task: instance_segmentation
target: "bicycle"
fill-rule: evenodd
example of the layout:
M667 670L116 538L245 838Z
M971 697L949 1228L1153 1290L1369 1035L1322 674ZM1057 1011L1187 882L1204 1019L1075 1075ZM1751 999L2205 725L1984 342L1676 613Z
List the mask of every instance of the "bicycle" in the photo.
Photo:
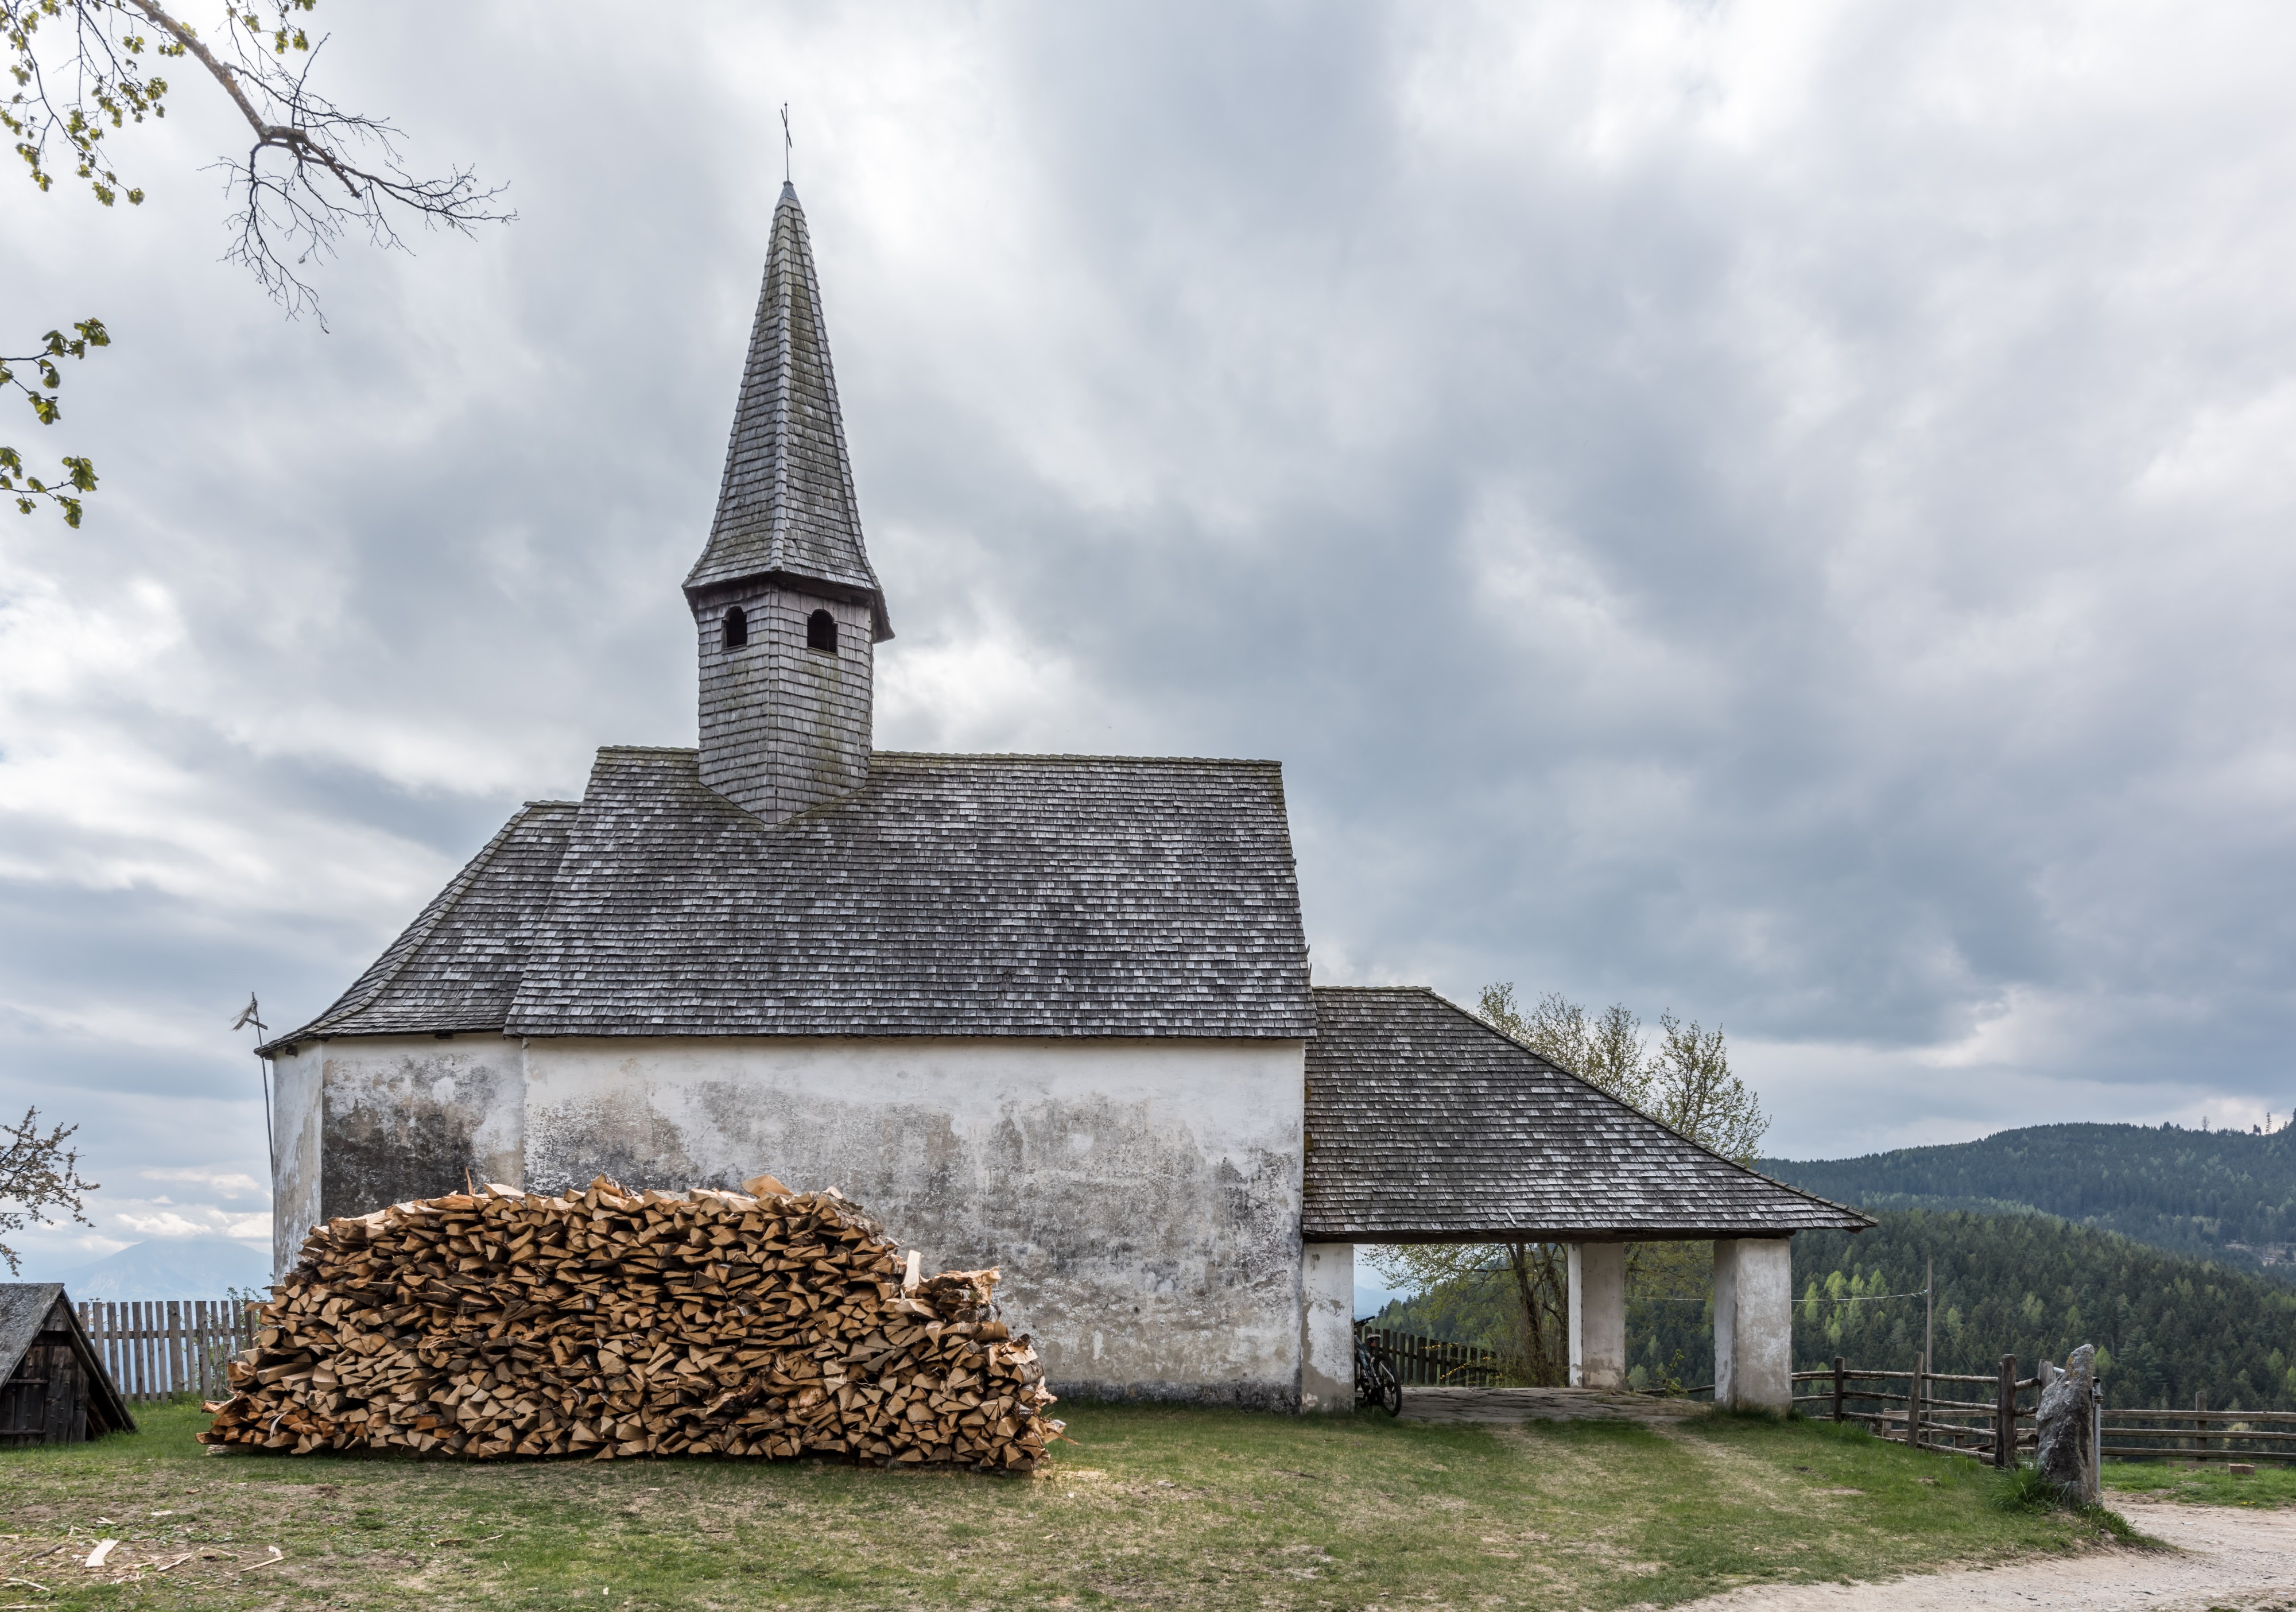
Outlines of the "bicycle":
M1402 1390L1399 1378L1383 1351L1371 1345L1359 1333L1355 1341L1356 1404L1358 1409L1382 1408L1392 1417L1399 1414Z

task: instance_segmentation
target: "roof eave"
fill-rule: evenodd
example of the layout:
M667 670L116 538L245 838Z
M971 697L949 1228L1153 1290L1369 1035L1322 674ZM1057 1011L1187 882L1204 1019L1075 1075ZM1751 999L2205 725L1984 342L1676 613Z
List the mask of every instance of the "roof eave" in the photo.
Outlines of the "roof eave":
M1731 1240L1783 1240L1805 1232L1829 1230L1863 1231L1876 1222L1857 1215L1840 1222L1784 1227L1688 1225L1670 1226L1521 1226L1398 1229L1346 1222L1322 1223L1303 1220L1300 1232L1304 1240L1389 1245L1505 1243L1644 1243Z
M881 588L825 579L782 569L766 569L696 581L692 577L682 586L691 609L698 613L764 587L778 588L836 602L865 604L871 609L873 642L882 643L895 637Z

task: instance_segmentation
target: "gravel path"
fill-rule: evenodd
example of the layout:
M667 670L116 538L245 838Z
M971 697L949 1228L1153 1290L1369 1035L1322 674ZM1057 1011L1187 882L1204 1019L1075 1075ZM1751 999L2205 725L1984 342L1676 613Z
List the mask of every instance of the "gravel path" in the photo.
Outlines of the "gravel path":
M2102 1549L2077 1557L1907 1578L1885 1583L1751 1587L1688 1603L1682 1612L1980 1612L2038 1607L2107 1612L2144 1608L2154 1612L2208 1612L2214 1608L2237 1608L2243 1612L2296 1612L2296 1509L2261 1509L2153 1502L2116 1498L2111 1502L2138 1531L2177 1547L2170 1551Z

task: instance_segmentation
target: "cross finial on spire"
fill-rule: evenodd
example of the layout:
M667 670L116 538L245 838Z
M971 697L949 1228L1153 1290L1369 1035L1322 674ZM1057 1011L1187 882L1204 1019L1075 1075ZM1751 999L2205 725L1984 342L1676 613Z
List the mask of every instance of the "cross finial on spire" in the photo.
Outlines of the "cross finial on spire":
M784 134L784 180L786 185L791 182L791 154L793 148L793 140L791 129L789 103L783 103L780 110L781 119Z

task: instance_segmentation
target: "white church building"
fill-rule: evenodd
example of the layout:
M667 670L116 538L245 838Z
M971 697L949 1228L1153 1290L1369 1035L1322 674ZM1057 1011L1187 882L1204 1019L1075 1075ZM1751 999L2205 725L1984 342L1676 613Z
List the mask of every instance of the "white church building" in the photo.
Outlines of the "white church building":
M1007 1318L1035 1336L1059 1392L1312 1409L1351 1404L1353 1246L1418 1240L1539 1240L1573 1244L1572 1355L1579 1381L1617 1386L1625 1373L1624 1246L1640 1239L1715 1240L1718 1399L1782 1407L1789 1392L1792 1233L1867 1221L1716 1156L1531 1053L1426 990L1314 987L1276 761L894 753L872 747L873 670L892 620L864 542L803 213L783 186L713 529L684 586L696 630L700 746L602 748L580 800L524 805L331 1008L274 1042L276 1258L283 1269L312 1223L488 1180L551 1191L606 1173L633 1187L728 1186L766 1172L800 1189L838 1187L935 1265L1000 1265Z

